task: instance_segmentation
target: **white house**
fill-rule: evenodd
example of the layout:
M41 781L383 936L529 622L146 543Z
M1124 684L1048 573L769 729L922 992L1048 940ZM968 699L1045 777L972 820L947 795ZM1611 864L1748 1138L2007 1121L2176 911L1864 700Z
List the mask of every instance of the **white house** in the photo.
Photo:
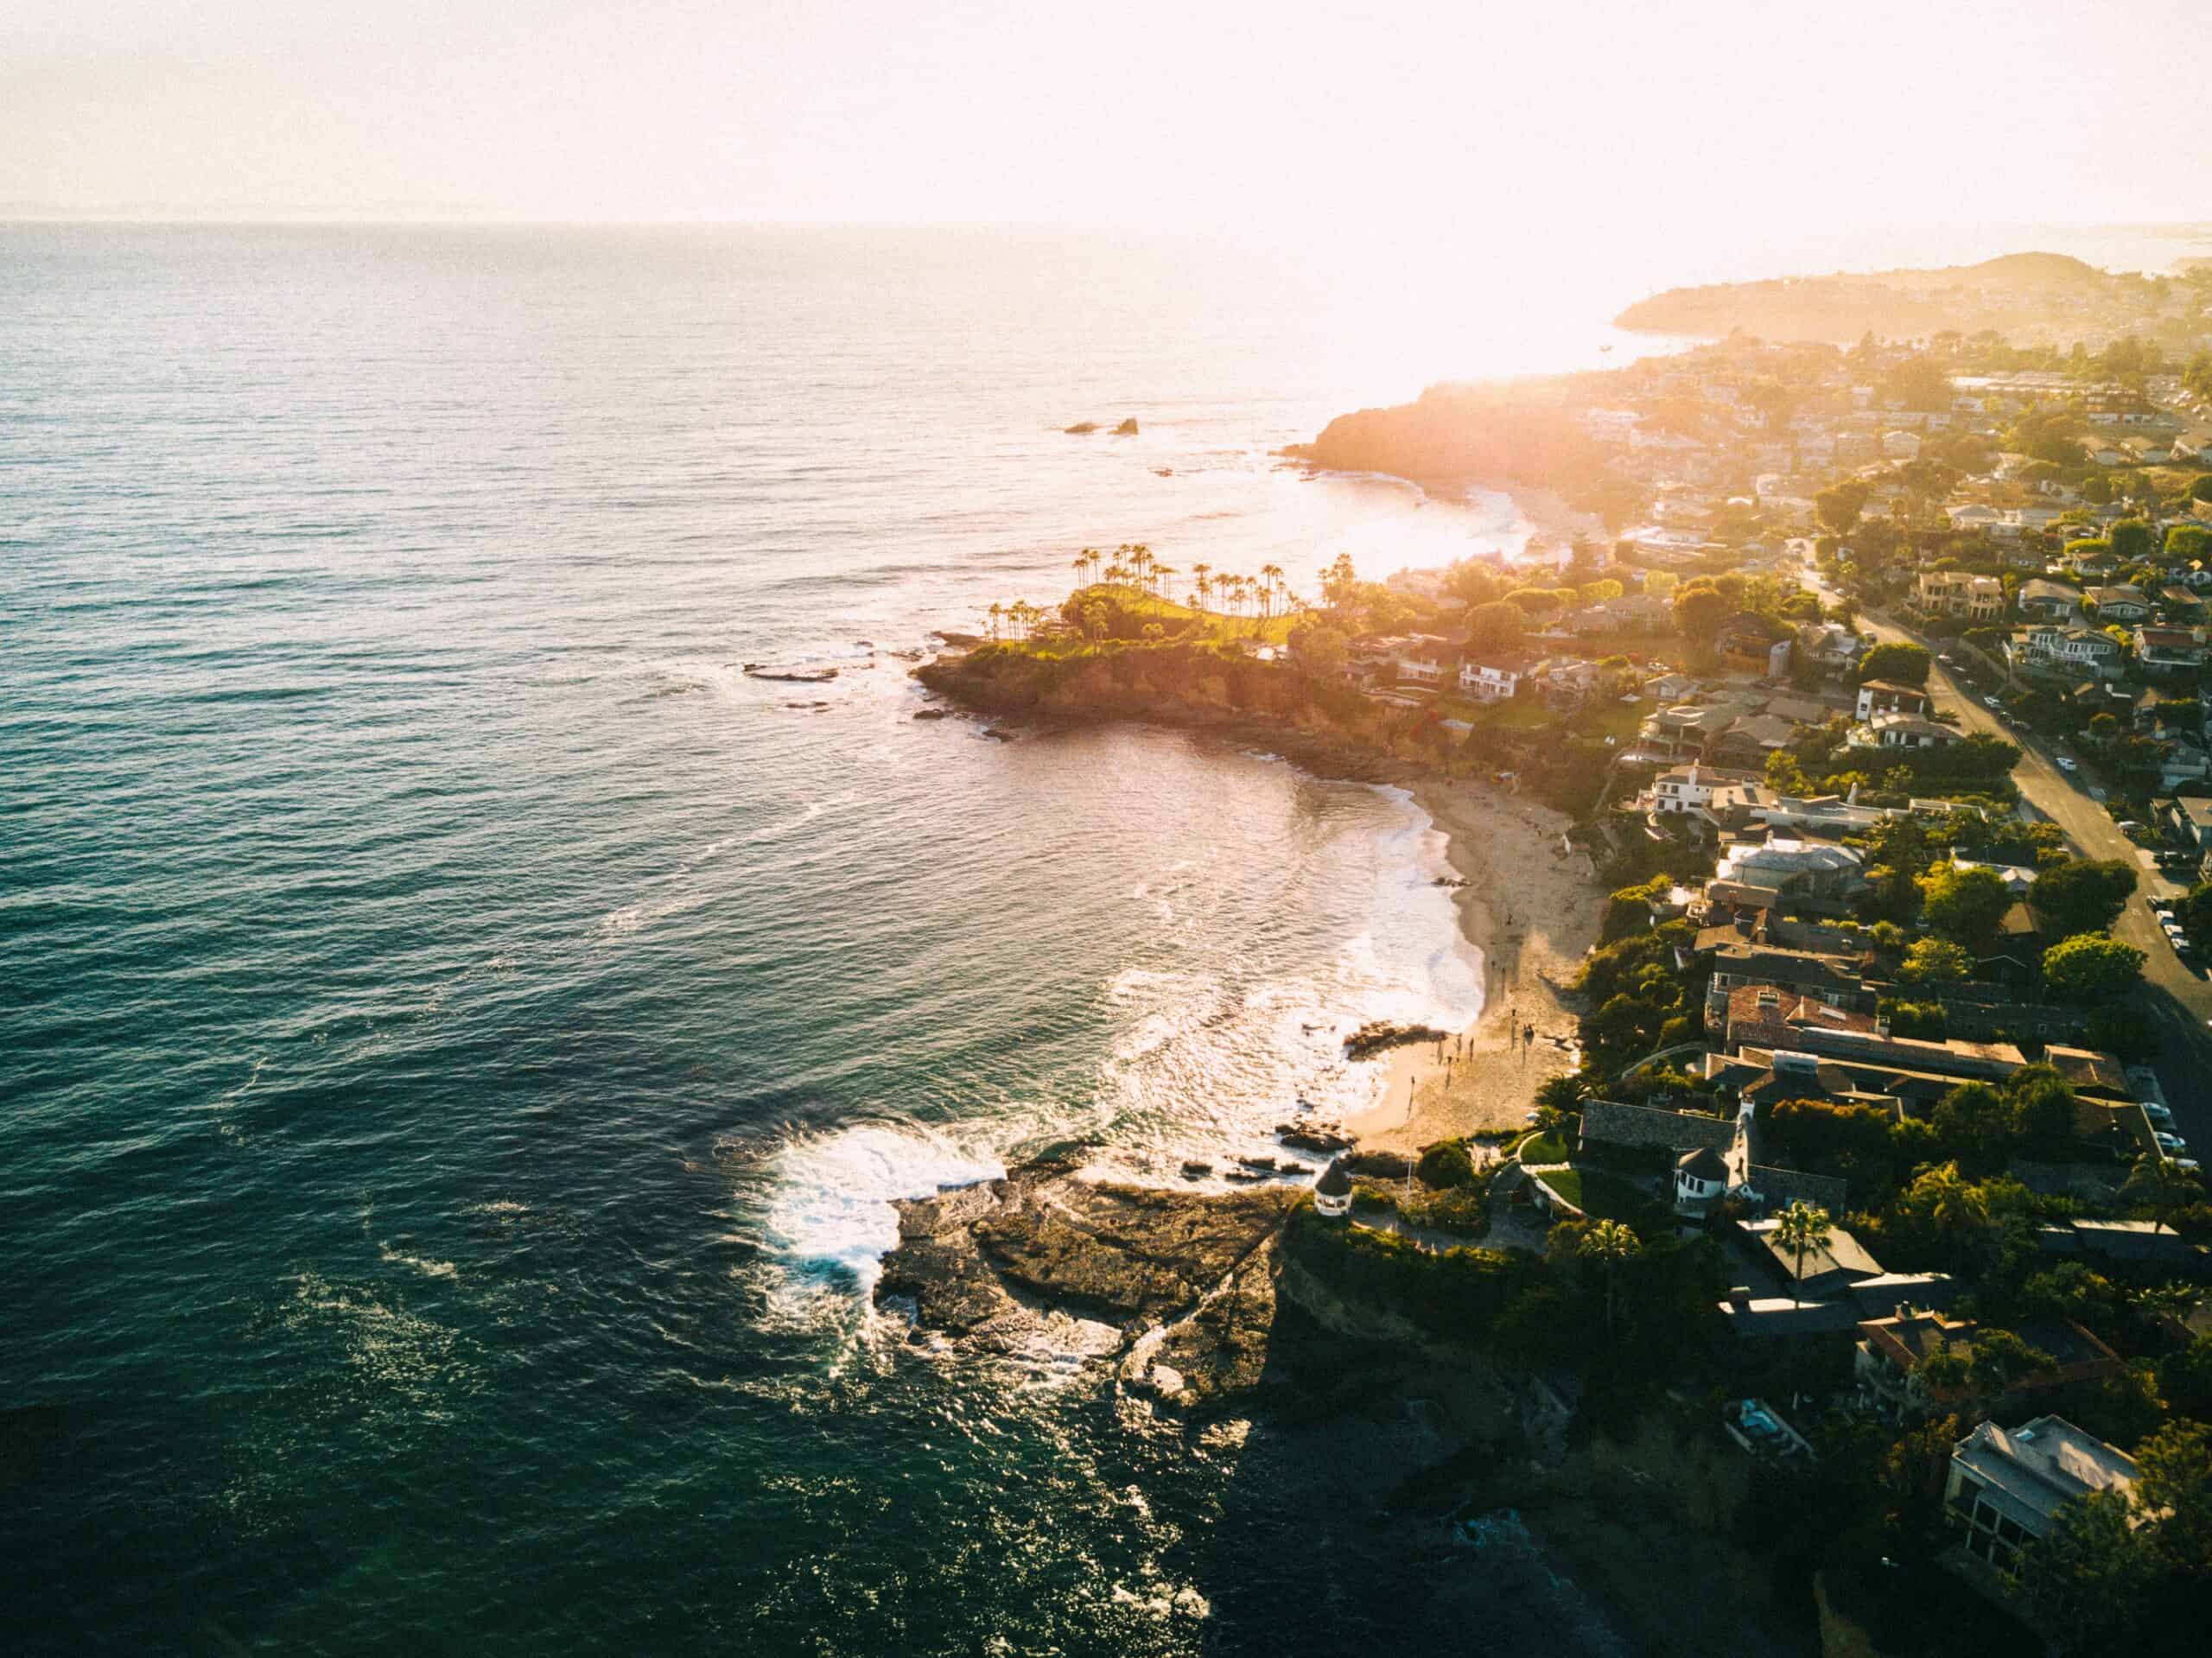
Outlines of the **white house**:
M2145 671L2194 670L2204 665L2208 651L2200 629L2137 626L2133 634L2139 664Z
M1316 1212L1325 1217L1341 1217L1349 1213L1352 1195L1352 1183L1338 1160L1332 1162L1314 1186Z
M1653 808L1658 811L1682 813L1709 806L1717 790L1761 782L1760 773L1703 766L1695 763L1660 773L1655 780L1651 792Z
M1864 724L1879 713L1899 712L1924 715L1930 702L1926 692L1919 688L1894 682L1868 680L1859 686L1854 717Z
M1961 740L1958 730L1900 710L1876 713L1868 722L1854 727L1847 740L1853 746L1890 748L1931 748L1947 746Z
M2120 651L2120 643L2105 633L2085 628L2044 626L2017 632L2006 646L2008 655L2015 660L2037 664L2086 670L2107 677L2118 671Z
M1517 671L1468 662L1461 664L1457 678L1462 693L1484 703L1510 699L1516 694L1522 676Z
M1675 1208L1677 1215L1686 1218L1704 1218L1726 1191L1730 1179L1727 1164L1716 1150L1706 1146L1691 1150L1676 1160L1675 1174Z
M2045 1415L2010 1431L1986 1420L1954 1447L1946 1483L1944 1509L1947 1520L1963 1532L1966 1547L1974 1556L2007 1572L2017 1572L2025 1544L2049 1534L2068 1505L2098 1491L2132 1495L2140 1471L2133 1458L2056 1415Z

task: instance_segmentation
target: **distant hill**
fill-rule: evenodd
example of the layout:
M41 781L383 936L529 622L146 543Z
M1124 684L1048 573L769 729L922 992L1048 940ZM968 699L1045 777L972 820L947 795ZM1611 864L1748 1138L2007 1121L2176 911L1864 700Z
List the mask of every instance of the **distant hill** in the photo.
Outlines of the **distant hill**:
M1615 321L1624 330L1719 339L1738 330L1769 340L1852 343L1868 333L1887 339L1920 338L1948 329L1968 334L1990 329L2014 340L2054 338L2069 327L2078 334L2125 321L2154 302L2155 287L2139 276L2109 274L2069 255L2033 251L2006 255L1967 266L1784 278L1671 289L1631 306Z

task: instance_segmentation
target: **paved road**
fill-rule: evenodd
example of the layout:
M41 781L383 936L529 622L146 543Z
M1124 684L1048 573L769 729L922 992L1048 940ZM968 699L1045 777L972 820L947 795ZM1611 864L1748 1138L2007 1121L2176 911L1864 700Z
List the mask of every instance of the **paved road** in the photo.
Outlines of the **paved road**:
M2156 1067L2179 1131L2190 1143L2194 1157L2212 1146L2212 982L2177 957L2149 907L2150 898L2179 890L2151 870L2144 870L2139 892L2112 930L2113 935L2145 952L2144 1007L2159 1027L2162 1040ZM2067 774L2054 763L2063 746L2004 725L1961 681L1939 663L1931 669L1929 689L1936 708L1956 714L1961 729L1986 731L2022 746L2023 758L2013 775L2025 801L2037 814L2056 823L2082 856L2118 860L2139 866L2138 849L2119 829L2107 810L2089 796L2082 773ZM1862 613L1857 626L1881 641L1916 643L1941 653L1945 643L1922 638L1887 619ZM1803 583L1829 603L1838 596L1808 572Z

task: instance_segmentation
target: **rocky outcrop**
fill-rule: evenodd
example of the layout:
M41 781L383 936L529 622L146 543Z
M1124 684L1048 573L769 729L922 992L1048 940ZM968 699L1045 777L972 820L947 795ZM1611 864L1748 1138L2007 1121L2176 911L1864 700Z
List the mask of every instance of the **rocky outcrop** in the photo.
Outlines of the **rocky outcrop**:
M839 670L834 667L789 670L774 669L762 664L747 663L742 664L742 671L748 677L766 681L809 683L825 683L838 677Z
M1344 1049L1346 1058L1360 1060L1395 1047L1449 1040L1452 1033L1425 1025L1389 1020L1374 1020L1363 1025L1344 1039Z
M876 1293L879 1303L910 1302L918 1324L979 1352L1020 1353L1048 1336L1051 1315L1071 1313L1120 1326L1114 1354L1125 1382L1187 1407L1256 1385L1274 1313L1274 1242L1299 1194L1280 1185L1206 1193L1084 1179L1072 1156L1026 1166L998 1181L900 1204L900 1242L886 1260Z
M1139 434L1139 424L1134 417L1128 417L1121 422L1114 429L1113 435L1117 436L1135 435Z
M1073 423L1064 429L1064 432L1067 435L1085 435L1096 433L1099 429L1097 422L1085 420Z

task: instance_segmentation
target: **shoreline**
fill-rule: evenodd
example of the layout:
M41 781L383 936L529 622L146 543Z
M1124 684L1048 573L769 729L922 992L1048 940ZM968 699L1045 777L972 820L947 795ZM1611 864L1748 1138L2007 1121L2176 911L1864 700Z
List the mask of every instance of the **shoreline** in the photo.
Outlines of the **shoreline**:
M1446 837L1447 861L1462 885L1453 893L1460 934L1483 957L1483 1006L1477 1018L1446 1044L1401 1046L1380 1058L1386 1074L1376 1104L1341 1125L1363 1147L1410 1153L1438 1140L1522 1128L1539 1083L1576 1068L1576 1018L1567 987L1597 936L1602 899L1587 853L1560 848L1571 820L1548 807L1476 780L1427 776L1406 783L1415 804ZM1537 1032L1532 1045L1516 1038L1532 1023Z

